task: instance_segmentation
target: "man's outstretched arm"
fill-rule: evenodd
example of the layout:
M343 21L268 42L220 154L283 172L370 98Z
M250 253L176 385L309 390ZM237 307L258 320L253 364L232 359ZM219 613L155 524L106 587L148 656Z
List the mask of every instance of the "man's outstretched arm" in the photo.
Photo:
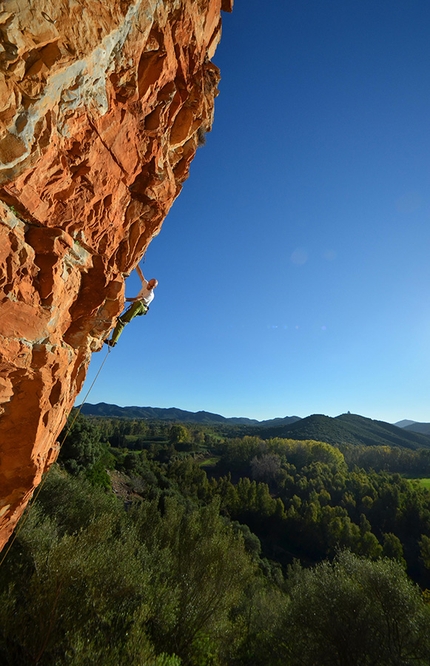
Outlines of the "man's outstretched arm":
M136 268L136 270L142 283L142 287L145 287L146 285L146 281L142 272L139 265L137 265ZM126 298L125 301L128 302L136 302L138 299L138 297L133 297L131 298Z
M146 282L146 281L143 274L141 269L139 265L137 265L136 268L137 274L138 272L139 277L141 280L143 286L145 286Z

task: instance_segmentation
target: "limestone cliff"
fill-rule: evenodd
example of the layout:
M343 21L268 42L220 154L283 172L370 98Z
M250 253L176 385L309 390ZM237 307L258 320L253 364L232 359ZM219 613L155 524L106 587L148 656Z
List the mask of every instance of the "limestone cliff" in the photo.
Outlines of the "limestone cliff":
M220 10L232 10L232 0L10 0L0 3L0 507L0 548L4 545L39 481L58 453L56 440L84 380L91 353L100 349L124 303L124 279L142 257L152 238L160 231L161 224L188 174L190 163L205 132L211 128L219 71L210 61L221 36Z

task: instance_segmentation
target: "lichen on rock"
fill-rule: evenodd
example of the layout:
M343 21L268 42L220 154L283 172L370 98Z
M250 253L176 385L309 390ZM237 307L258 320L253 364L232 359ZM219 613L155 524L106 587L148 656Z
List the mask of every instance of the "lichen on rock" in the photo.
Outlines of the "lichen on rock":
M83 383L92 352L100 349L124 303L124 278L136 265L160 227L189 172L190 164L205 132L211 130L219 72L211 60L221 35L221 10L232 11L232 0L62 0L9 0L0 3L0 478L0 548L4 545L39 481L57 455L57 437Z

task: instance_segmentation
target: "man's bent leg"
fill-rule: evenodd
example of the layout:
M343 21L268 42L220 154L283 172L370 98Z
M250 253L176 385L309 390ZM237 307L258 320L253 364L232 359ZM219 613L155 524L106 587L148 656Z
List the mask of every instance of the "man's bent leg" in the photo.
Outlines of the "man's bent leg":
M124 324L130 322L134 317L143 313L146 307L141 301L137 301L132 304L120 318Z
M113 332L111 340L109 342L110 346L115 346L123 330L125 325L131 321L134 317L143 313L147 308L141 301L136 301L127 309L125 313L118 318L117 323Z
M110 341L109 342L110 345L113 346L116 344L123 330L125 325L121 320L122 319L118 319L117 323L114 330Z

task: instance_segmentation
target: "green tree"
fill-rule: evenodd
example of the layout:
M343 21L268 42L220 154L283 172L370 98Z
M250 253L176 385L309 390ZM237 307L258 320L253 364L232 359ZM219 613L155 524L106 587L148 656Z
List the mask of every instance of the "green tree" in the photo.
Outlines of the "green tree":
M419 542L420 552L421 558L426 568L430 570L430 538L426 535L422 534Z
M402 567L406 569L406 562L404 558L403 547L399 538L395 534L389 533L385 533L383 536L383 547L382 556L397 560Z
M62 444L58 460L71 474L78 474L88 469L93 465L97 463L106 452L106 447L101 442L101 433L97 425L81 415L76 418L74 411L70 416L67 424L60 436L60 443L65 438Z
M245 550L242 537L234 528L219 517L219 503L215 502L206 507L189 512L174 500L168 499L165 504L163 518L155 516L150 504L141 505L133 510L132 515L151 552L154 545L161 550L156 558L161 563L168 553L165 564L160 570L158 603L163 606L163 597L168 597L171 610L169 615L162 611L154 614L152 635L156 646L182 658L185 664L202 665L208 662L208 656L221 650L220 637L230 636L231 626L230 613L240 599L246 583L253 575L254 568Z
M17 560L7 560L0 581L0 663L10 666L40 664L44 666L101 664L113 666L124 663L137 666L157 656L147 633L147 622L149 618L152 592L150 581L150 569L133 534L127 527L120 515L104 514L93 516L87 527L73 534L63 533L54 520L45 516L40 506L34 507L20 534L16 549L19 560L25 564L17 567Z
M324 562L310 570L296 571L291 584L290 603L282 634L279 638L279 646L290 666L395 666L411 664L427 665L430 646L430 608L424 603L420 591L407 577L401 565L395 561L387 559L371 561L344 551L337 556L332 563Z
M174 424L169 428L169 432L168 436L169 438L169 442L174 445L186 442L188 442L190 438L189 432L187 428L181 424Z

